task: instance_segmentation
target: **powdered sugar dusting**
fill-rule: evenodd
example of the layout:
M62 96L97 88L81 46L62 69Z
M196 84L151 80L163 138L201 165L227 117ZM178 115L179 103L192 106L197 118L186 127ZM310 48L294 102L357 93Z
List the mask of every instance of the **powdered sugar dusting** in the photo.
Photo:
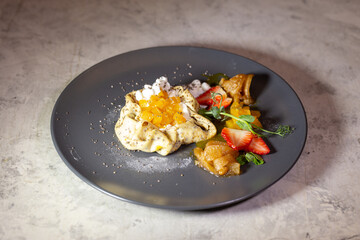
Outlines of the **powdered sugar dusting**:
M111 148L110 150L112 155L116 161L117 164L122 164L123 168L127 168L138 172L151 173L170 172L176 169L182 169L187 167L194 161L187 153L181 154L177 154L181 156L171 156L165 157L160 155L156 156L151 153L144 153L150 155L147 157L142 157L136 156L133 152L126 149L122 147L116 148Z
M185 168L193 161L190 157L182 159L176 159L164 157L160 157L152 156L153 157L143 158L136 158L136 157L130 160L128 159L126 162L126 166L137 171L142 172L150 173L157 172L169 172L175 169L184 168Z

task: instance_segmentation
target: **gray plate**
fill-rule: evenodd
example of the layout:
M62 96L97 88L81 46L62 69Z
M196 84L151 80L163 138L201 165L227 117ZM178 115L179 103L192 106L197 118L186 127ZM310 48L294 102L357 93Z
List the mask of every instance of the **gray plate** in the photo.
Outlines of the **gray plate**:
M267 68L251 60L234 54L211 49L192 47L158 47L128 52L105 60L88 69L73 80L60 95L54 107L51 120L51 131L54 144L59 154L68 167L83 180L100 191L122 200L153 207L183 210L197 210L221 207L239 202L256 195L276 182L290 170L299 158L305 143L307 132L307 123L303 106L293 89L279 76ZM276 124L287 124L296 128L294 133L285 138L271 137L266 140L271 148L271 154L264 157L266 164L259 166L250 164L244 168L244 172L239 176L220 178L214 176L195 166L191 157L194 144L182 147L176 152L166 157L162 157L157 154L129 151L123 148L114 135L113 129L121 108L124 104L124 95L134 89L141 89L144 84L151 84L160 76L167 76L172 85L178 85L190 82L205 72L212 73L223 72L230 76L240 73L255 73L251 91L257 102L257 106L262 112L262 121L266 128L274 129Z

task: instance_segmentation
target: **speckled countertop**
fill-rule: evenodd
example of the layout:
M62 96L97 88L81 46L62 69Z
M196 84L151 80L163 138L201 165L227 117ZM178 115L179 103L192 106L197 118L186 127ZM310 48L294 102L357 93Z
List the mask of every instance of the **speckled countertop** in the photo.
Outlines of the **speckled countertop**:
M322 239L327 240L360 239L360 96L360 2L356 0L339 1L335 0L209 1L203 0L187 1L92 1L1 0L0 5L0 174L0 239L274 239ZM84 182L69 170L55 150L50 135L50 117L55 102L61 92L72 79L91 66L109 57L132 50L149 47L171 45L201 46L224 50L250 58L263 64L281 75L295 90L303 102L308 118L308 139L303 153L296 165L285 177L262 193L240 204L216 211L194 212L182 212L144 207L121 201L101 193Z

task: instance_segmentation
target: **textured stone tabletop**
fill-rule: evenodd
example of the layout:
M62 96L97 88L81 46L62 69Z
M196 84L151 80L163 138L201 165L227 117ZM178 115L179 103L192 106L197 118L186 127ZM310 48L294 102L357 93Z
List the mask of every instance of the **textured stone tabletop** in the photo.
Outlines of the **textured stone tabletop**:
M327 240L360 239L360 76L360 0L339 1L335 0L209 1L204 0L162 1L92 1L1 0L0 5L0 123L0 239L274 239L322 239ZM172 45L199 46L223 50L244 56L259 62L279 74L294 88L304 105L308 120L308 137L304 151L294 168L278 182L260 194L242 203L216 211L184 212L145 207L121 201L104 194L85 183L66 166L55 150L50 133L50 116L56 100L67 84L79 74L98 62L118 54L142 48Z

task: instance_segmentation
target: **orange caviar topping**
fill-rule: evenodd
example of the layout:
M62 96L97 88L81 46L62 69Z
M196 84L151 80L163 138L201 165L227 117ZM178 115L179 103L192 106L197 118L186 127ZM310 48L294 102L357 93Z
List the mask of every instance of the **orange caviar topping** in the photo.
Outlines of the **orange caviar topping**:
M141 113L140 117L144 120L152 123L158 127L162 128L169 124L172 125L179 124L187 122L182 113L182 108L180 104L181 100L180 97L169 97L167 91L162 90L158 95L152 95L149 100L140 100L139 104L141 108Z

